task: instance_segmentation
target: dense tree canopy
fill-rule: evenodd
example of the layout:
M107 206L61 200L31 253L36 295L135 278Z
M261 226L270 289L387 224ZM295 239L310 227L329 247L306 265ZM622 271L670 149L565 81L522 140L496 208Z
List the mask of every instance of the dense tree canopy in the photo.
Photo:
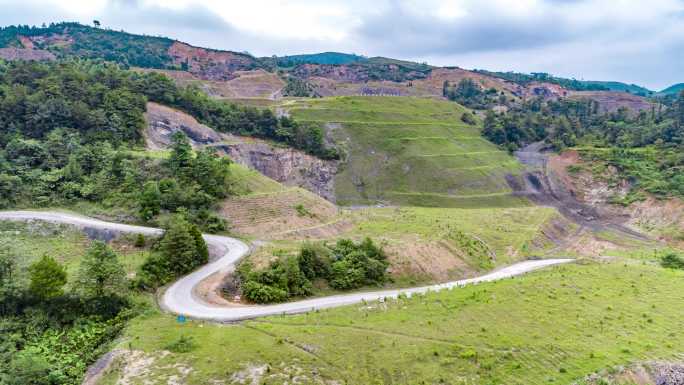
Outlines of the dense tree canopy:
M218 157L210 149L195 152L182 135L175 136L171 160L161 161L137 155L131 151L141 145L146 101L150 100L180 108L219 130L277 140L320 156L335 157L335 152L324 148L322 130L318 126L300 124L288 118L277 118L271 111L244 107L213 100L196 88L179 88L169 79L161 74L126 71L114 65L89 61L61 61L48 63L0 61L0 208L25 205L62 205L82 201L95 202L103 206L127 209L146 221L153 221L160 213L186 210L190 220L201 225L205 230L216 231L224 229L226 224L209 212L213 205L230 194L232 184L227 159Z
M237 271L242 283L242 292L246 299L258 303L281 302L293 297L310 296L313 292L313 281L324 280L330 287L340 290L349 290L368 285L381 285L389 279L386 271L389 264L383 250L367 237L363 242L356 243L348 239L341 239L332 246L321 244L305 244L297 256L283 256L276 259L265 269L254 269L249 262L243 263Z

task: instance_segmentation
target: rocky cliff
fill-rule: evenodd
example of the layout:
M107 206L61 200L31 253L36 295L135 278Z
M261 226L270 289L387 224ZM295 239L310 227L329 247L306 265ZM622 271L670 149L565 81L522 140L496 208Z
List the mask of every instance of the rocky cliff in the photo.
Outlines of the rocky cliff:
M215 146L235 161L248 167L254 169L271 178L286 185L301 187L313 192L331 202L335 202L334 189L334 176L337 171L337 163L323 160L294 149L278 147L263 141L252 140L239 142L219 144Z
M215 147L220 153L228 156L236 162L244 165L288 186L295 186L304 188L334 203L334 177L338 167L336 162L323 160L294 149L275 145L268 142L252 138L241 137L217 132L211 128L196 121L193 117L174 109L154 103L148 103L146 115L147 126L144 135L148 147L152 149L163 149L169 146L172 134L178 131L184 132L189 138L193 146L197 148L207 146Z

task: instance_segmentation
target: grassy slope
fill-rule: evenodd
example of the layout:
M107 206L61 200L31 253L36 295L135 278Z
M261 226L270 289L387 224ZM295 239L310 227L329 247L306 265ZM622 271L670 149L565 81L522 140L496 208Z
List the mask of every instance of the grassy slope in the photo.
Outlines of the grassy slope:
M559 216L554 209L535 206L513 207L445 208L419 207L383 208L369 207L357 210L342 210L337 213L327 201L303 189L287 187L243 166L232 164L232 171L237 181L237 190L241 195L226 201L222 210L233 224L232 233L247 238L269 239L270 244L259 248L250 258L259 261L272 258L274 252L296 253L302 241L322 240L332 242L341 237L360 239L369 236L381 242L395 255L397 285L410 285L418 282L462 277L475 271L482 271L539 255L549 246L542 235L542 229ZM455 235L457 231L484 241L497 257L490 262L486 255L469 255L459 243ZM440 266L460 266L452 271L436 273ZM312 216L298 214L296 208L300 203ZM430 253L443 252L442 259ZM405 269L397 266L407 264Z
M82 231L70 226L35 222L26 223L18 222L0 221L0 249L8 249L11 255L15 256L20 273L24 276L26 267L44 255L49 255L65 265L70 276L76 273L80 260L85 254L91 242ZM119 256L119 260L129 274L134 273L150 252L148 248L137 248L133 246L134 237L125 235L110 243Z
M600 369L637 360L669 358L681 352L684 336L676 331L684 327L684 297L680 289L684 274L641 263L616 261L611 263L563 266L517 278L382 304L358 305L295 316L275 317L229 326L192 322L180 327L171 316L155 312L135 320L128 330L122 346L143 350L156 358L136 381L163 382L184 366L194 368L183 378L186 384L201 384L216 380L229 382L235 372L266 364L270 367L256 383L272 384L283 383L296 372L304 384L316 377L353 384L393 383L397 384L440 383L463 384L518 384L567 383ZM198 347L190 353L160 356L159 352L181 334L193 337ZM119 375L117 368L104 382L111 383Z
M338 202L345 205L370 204L381 201L404 205L446 207L481 207L523 205L524 201L513 198L504 179L505 174L515 172L520 168L515 160L480 136L480 126L468 126L459 120L465 109L457 104L443 101L420 98L372 97L339 97L308 101L296 101L290 111L297 120L319 123L341 123L341 129L329 129L329 135L347 151L348 164L336 178L335 183Z

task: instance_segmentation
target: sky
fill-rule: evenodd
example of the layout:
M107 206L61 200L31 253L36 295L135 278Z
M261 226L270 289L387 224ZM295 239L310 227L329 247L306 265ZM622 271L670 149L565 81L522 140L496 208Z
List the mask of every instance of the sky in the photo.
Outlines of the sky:
M199 46L237 51L247 51L256 56L264 56L335 51L372 56L382 56L473 69L526 72L547 72L555 75L587 80L613 80L638 84L656 90L684 81L684 0L298 0L20 0L0 0L0 25L24 24L33 25L61 21L77 21L91 25L96 18L106 28L173 38Z

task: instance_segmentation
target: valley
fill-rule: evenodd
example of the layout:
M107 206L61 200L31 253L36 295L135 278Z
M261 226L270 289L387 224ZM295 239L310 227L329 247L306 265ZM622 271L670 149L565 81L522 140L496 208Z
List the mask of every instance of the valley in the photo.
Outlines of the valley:
M654 92L634 84L561 78L544 73L522 74L435 66L396 59L336 53L259 57L245 53L198 47L170 38L132 34L74 23L59 23L41 27L13 26L0 29L0 341L0 385L112 384L470 384L679 385L669 379L681 376L684 262L683 94Z

